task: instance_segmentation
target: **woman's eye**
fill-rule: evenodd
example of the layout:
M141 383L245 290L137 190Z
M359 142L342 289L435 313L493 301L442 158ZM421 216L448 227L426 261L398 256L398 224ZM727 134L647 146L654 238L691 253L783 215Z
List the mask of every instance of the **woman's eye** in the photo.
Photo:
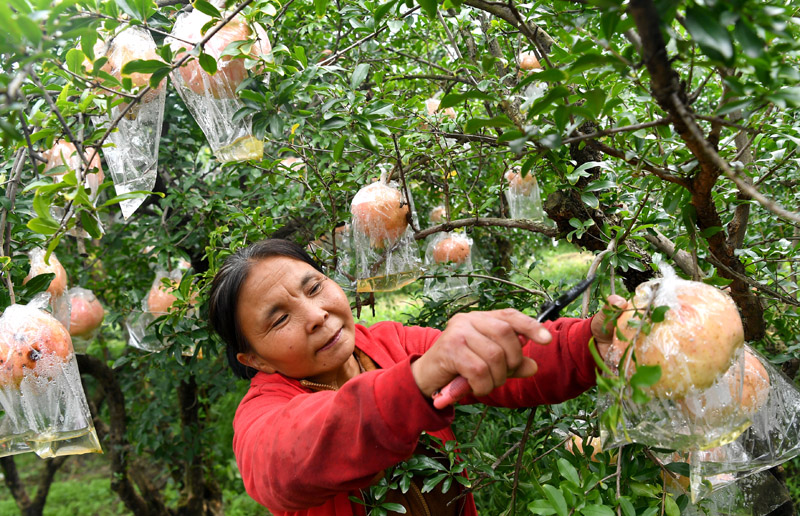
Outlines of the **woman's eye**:
M310 294L314 294L319 291L322 287L322 282L319 282L312 286L312 287L310 290Z
M285 314L283 315L277 319L273 325L273 327L277 327L288 319L288 315Z

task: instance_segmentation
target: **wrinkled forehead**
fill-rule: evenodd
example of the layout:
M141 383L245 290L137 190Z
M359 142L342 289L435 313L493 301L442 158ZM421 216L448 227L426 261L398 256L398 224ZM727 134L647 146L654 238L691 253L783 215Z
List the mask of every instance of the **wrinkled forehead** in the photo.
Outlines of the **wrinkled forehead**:
M260 259L251 264L248 274L243 283L240 292L240 301L253 295L268 299L272 295L282 292L290 293L303 289L307 282L322 274L309 264L301 260L282 256L277 256Z

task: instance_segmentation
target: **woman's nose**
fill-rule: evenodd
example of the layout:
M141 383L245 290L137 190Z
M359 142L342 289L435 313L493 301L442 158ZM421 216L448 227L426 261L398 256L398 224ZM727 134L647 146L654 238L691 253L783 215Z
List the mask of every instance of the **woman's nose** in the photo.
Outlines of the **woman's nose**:
M314 303L308 303L308 315L307 324L309 333L314 331L323 326L329 315L328 311L325 308Z

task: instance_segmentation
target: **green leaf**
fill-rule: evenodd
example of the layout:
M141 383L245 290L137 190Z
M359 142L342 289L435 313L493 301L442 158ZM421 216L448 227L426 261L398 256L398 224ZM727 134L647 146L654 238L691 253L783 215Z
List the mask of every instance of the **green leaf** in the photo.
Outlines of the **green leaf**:
M619 500L619 504L622 510L624 516L637 516L633 505L627 497L623 496Z
M351 77L350 85L352 90L358 89L358 88L366 78L370 68L370 63L360 63L356 68Z
M702 51L709 57L713 59L723 61L727 63L731 61L734 55L734 50L730 35L726 27L720 23L720 18L709 11L697 5L693 5L687 8L685 23L687 29L693 38L700 46Z
M321 18L325 15L329 4L329 0L314 0L314 4L317 17Z
M81 211L81 224L84 229L88 232L91 237L96 239L101 238L102 232L98 222L96 218L92 216L91 212L85 211Z
M452 93L446 95L442 98L439 106L439 110L443 110L449 107L455 106L466 100L475 99L491 101L496 100L496 96L478 91L471 91L461 94Z
M156 7L153 0L115 0L117 5L127 14L133 18L140 21L145 21L152 13L156 11Z
M556 511L548 500L542 499L538 499L528 504L527 509L533 514L544 516L550 516L556 514Z
M377 26L383 18L391 9L396 3L396 0L391 0L381 5L375 10L374 15L375 25Z
M380 507L388 511L392 511L401 514L406 514L406 509L403 505L396 503L381 503Z
M294 56L303 66L305 69L308 65L308 62L304 47L298 45L294 47Z
M168 65L162 61L158 60L133 60L126 63L123 67L121 71L123 75L129 75L133 73L141 73L148 74L153 73L161 68L168 67Z
M213 18L221 18L221 14L219 10L215 6L208 2L204 0L195 0L192 4L194 8L203 13Z
M217 71L217 64L216 59L212 56L206 53L201 53L198 59L201 67L205 71L210 75L214 75Z
M680 462L676 461L665 465L665 468L677 474L685 477L689 477L691 472L690 469L691 469L689 464L685 462Z
M39 25L25 15L17 15L16 20L19 28L25 37L32 43L34 47L38 47L41 41L42 33Z
M138 198L153 194L154 194L164 198L164 194L160 192L142 191L131 191L111 198L101 205L101 208L111 206L119 203L125 200Z
M486 127L514 127L513 122L505 115L500 115L489 119L479 118L474 118L467 121L465 125L464 131L469 134L474 134L480 129Z
M432 19L436 17L437 12L438 8L438 4L437 0L418 0L419 4L428 16L428 17Z
M55 234L59 228L59 224L52 219L45 219L37 217L28 221L26 225L33 232L49 236Z
M652 322L657 323L663 322L665 317L666 312L671 308L667 305L662 305L664 306L659 306L654 309L651 315Z
M603 505L591 505L585 507L581 509L580 513L585 516L615 516L614 510L610 507Z
M630 384L635 387L648 387L654 385L661 377L661 367L657 365L651 366L641 365L637 367L636 372L630 379Z
M346 120L340 117L332 117L324 122L320 127L320 130L326 131L338 129L347 125L348 123Z
M582 192L581 197L582 201L588 206L594 209L599 208L599 202L597 198L594 194L586 192Z
M542 487L548 500L552 505L558 515L559 516L568 516L568 508L564 496L558 488L548 484L544 484Z
M557 464L559 471L563 477L577 487L580 487L582 484L578 473L575 467L567 460L563 458L557 460Z
M339 162L342 157L343 151L347 137L346 135L342 135L339 139L334 146L333 151L333 158L335 162Z
M681 512L678 506L674 500L671 495L667 494L664 500L664 507L666 516L680 516Z
M80 49L72 48L67 52L65 60L68 69L74 73L83 75L84 72L82 67L85 57L84 53Z
M765 43L757 34L755 31L745 19L739 17L734 28L733 35L740 44L745 54L749 57L756 59L763 56Z

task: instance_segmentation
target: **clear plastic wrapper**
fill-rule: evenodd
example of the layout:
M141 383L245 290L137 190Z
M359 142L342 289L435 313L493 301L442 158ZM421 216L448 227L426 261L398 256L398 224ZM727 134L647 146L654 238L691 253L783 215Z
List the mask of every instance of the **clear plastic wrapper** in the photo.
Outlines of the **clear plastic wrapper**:
M395 183L390 183L380 180L362 188L356 193L351 204L352 223L351 230L357 291L363 292L396 290L412 282L421 275L421 263L418 247L408 220L415 216L412 203Z
M161 342L156 339L147 337L155 333L151 325L160 317L170 313L177 298L172 292L178 288L185 269L177 268L168 273L162 269L157 271L150 289L142 301L142 311L132 311L125 323L128 334L128 345L149 352L158 352L168 347L169 342ZM183 349L183 355L191 355L194 351L193 345L190 349ZM165 279L169 281L169 285L163 283ZM194 297L190 303L194 304Z
M522 176L520 167L515 167L505 173L505 178L508 183L505 193L509 209L509 214L512 219L527 219L539 221L544 219L542 207L541 194L537 180L533 171L529 171L527 175Z
M63 139L57 141L51 148L43 152L42 156L46 161L43 173L52 176L58 182L62 181L67 171L56 173L49 172L58 166L65 166L70 170L74 170L77 178L83 168L83 164L74 144ZM83 183L89 197L95 205L100 186L104 180L104 175L99 154L91 150L84 150L84 157L90 163L85 175ZM50 212L55 219L60 221L65 216L65 209L59 206L51 206ZM90 235L85 231L72 228L67 232L72 236L90 239ZM96 218L97 226L102 230L102 223Z
M71 311L69 332L73 340L73 346L75 351L80 353L85 352L87 344L96 336L98 330L102 324L105 313L103 306L91 290L79 287L74 287L68 290L68 295L70 299Z
M792 504L791 496L783 485L768 472L760 472L755 474L743 477L738 477L728 474L718 476L726 482L717 484L715 489L704 497L693 499L681 513L682 516L716 516L720 515L743 516L766 516L772 514L785 514L781 512L773 512ZM677 497L687 492L688 479L680 476L677 480L670 478L666 482L668 492ZM715 481L709 480L709 484L713 485Z
M235 91L248 75L245 60L222 54L231 43L255 38L248 55L252 60L271 59L271 46L265 30L259 24L248 25L241 16L237 16L217 32L204 46L204 52L217 59L217 73L210 75L202 69L197 59L192 59L172 73L172 79L180 96L204 133L217 159L222 162L261 159L263 154L263 143L252 135L252 116L236 117L235 113L245 106ZM201 30L212 18L195 9L179 16L172 31L172 37L165 40L176 53L182 48L192 50L189 42L199 42L203 37Z
M635 403L628 395L623 399L623 426L609 437L618 442L632 441L660 448L687 450L704 450L733 441L750 425L751 412L742 409L743 381L745 371L744 334L737 308L729 295L712 286L679 278L669 266L661 264L662 277L642 284L637 289L634 297L617 321L618 328L613 342L606 355L606 363L613 370L631 378L639 366L661 366L661 379L641 390L651 399L645 403ZM641 329L650 319L648 314L665 306L669 307L662 322L653 322L648 334ZM606 397L600 400L601 406L614 402Z
M29 252L30 266L29 273L23 281L23 285L31 279L41 274L52 273L56 274L46 291L50 296L49 303L54 317L68 329L70 325L70 304L67 292L68 277L64 268L56 256L55 252L51 253L48 262L45 261L46 251L40 248L34 248Z
M732 410L745 414L752 422L733 442L706 450L691 450L673 455L667 459L673 461L679 459L690 464L690 483L692 496L699 499L735 480L774 467L800 455L800 391L782 372L749 346L745 346L745 362L743 377L735 366L726 372L721 383L726 385L732 391L741 385L741 394ZM712 415L716 417L727 417L727 412Z
M0 318L0 407L4 412L0 417L0 457L27 452L34 452L41 458L96 452L102 452L84 393L69 334L65 327L50 315L34 304L24 305L15 304L8 307Z
M473 270L472 259L473 240L462 233L443 232L435 234L430 240L426 249L425 258L426 267L431 275L444 275L446 277L426 278L423 293L435 301L444 298L454 298L469 294L471 290L468 279L462 275L467 274Z
M434 224L438 224L442 223L445 219L445 207L441 205L434 207L431 211L429 215L429 219L430 223Z
M158 88L148 91L137 104L131 107L119 121L114 132L110 132L107 141L113 145L104 146L104 155L114 183L116 194L120 195L135 191L151 191L155 184L157 170L158 150L162 127L166 95L166 82L162 81ZM156 53L157 47L148 30L133 26L124 30L105 43L99 42L95 49L95 59L105 56L108 60L102 69L119 80L130 79L134 87L143 88L149 85L150 74L135 73L125 76L121 75L123 66L130 61L139 59L150 60L160 59ZM128 218L144 201L144 196L122 201L120 206L124 218ZM115 105L108 116L103 117L106 128L129 106L126 101Z
M452 107L445 108L443 112L439 114L439 107L441 103L440 99L435 98L427 99L425 103L428 116L433 116L437 114L446 116L452 120L454 120L458 117L455 111Z

